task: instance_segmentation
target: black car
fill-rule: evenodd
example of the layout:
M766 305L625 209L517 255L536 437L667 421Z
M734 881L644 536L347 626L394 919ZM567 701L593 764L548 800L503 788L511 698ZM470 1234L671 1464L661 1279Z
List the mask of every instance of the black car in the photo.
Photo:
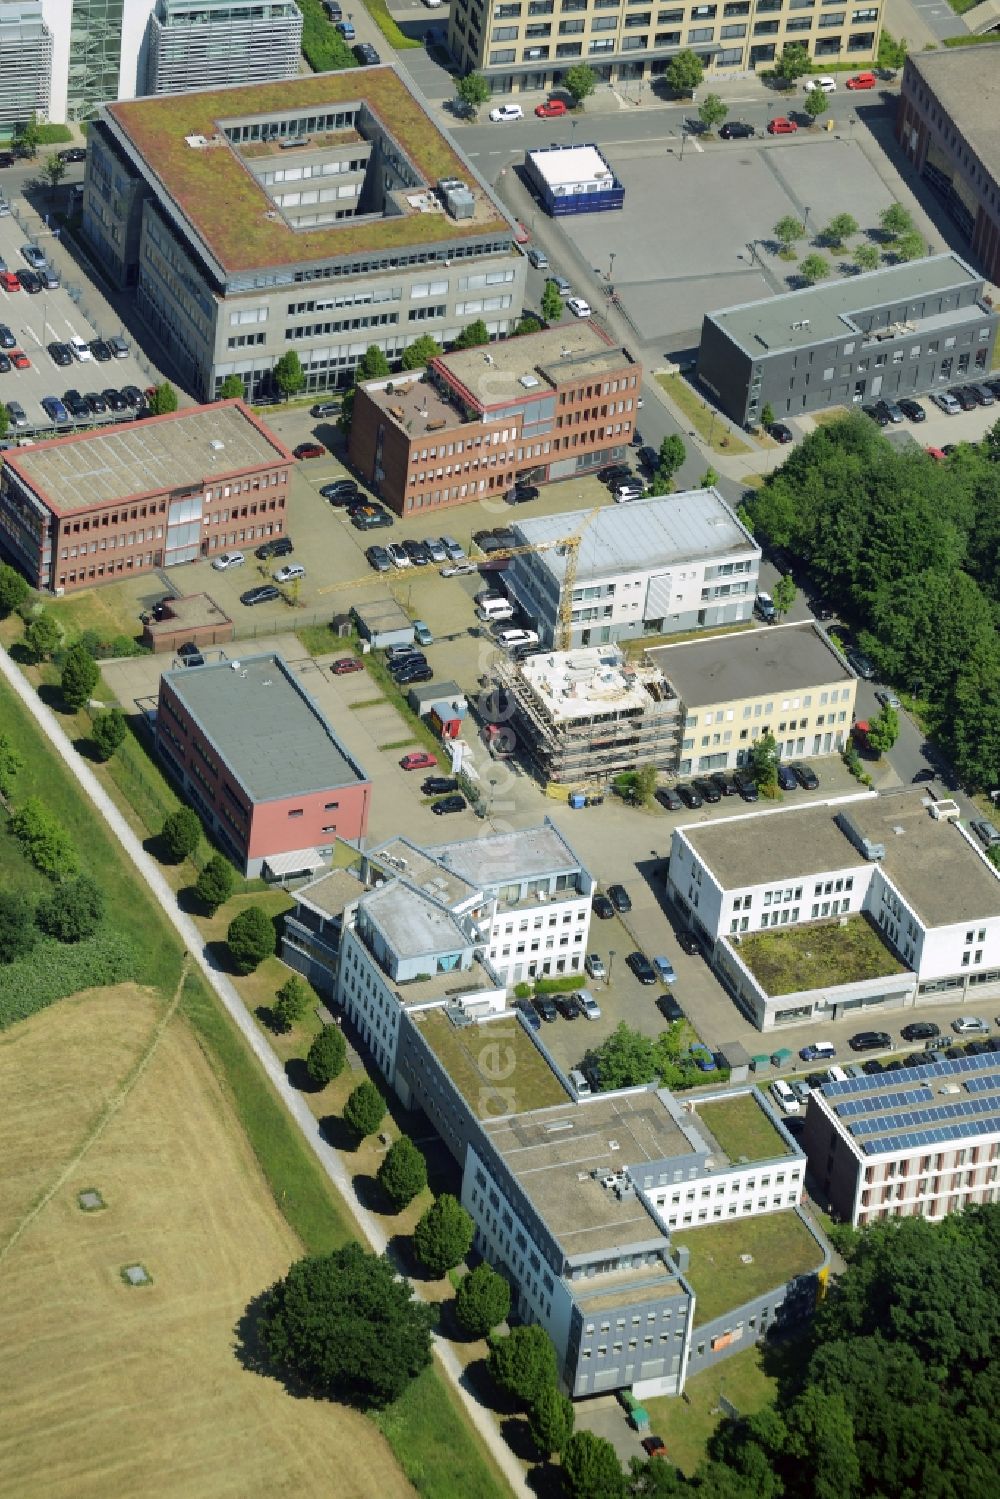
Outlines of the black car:
M964 412L976 409L978 402L975 396L967 386L953 387L950 393L959 404ZM22 274L18 272L19 280Z
M734 796L738 794L735 784L731 775L723 771L712 772L709 778L719 791L723 797Z
M105 414L107 411L107 404L102 395L97 392L85 392L84 399L92 413L96 415Z
M421 786L422 793L429 796L453 793L458 790L458 781L454 778L439 776L429 776Z
M816 790L819 785L818 777L810 767L800 762L792 762L789 767L794 774L800 786L808 790Z
M16 274L19 282L22 288L25 292L33 295L41 292L43 288L41 280L35 272L28 270L18 270Z
M14 166L16 157L13 151L0 151L0 168L6 168Z
M640 446L637 456L640 466L650 472L655 472L659 466L659 454L657 450L650 446Z
M678 811L682 809L683 804L680 798L672 788L663 787L658 789L655 794L656 798L667 811Z
M17 341L14 336L12 331L8 325L0 324L0 348L5 349L12 349L17 347Z
M558 1013L554 1002L548 995L539 995L534 998L534 1006L541 1019L549 1024L555 1022Z
M186 642L179 647L177 653L185 667L196 667L205 665L205 657L194 642Z
M779 764L777 768L777 776L779 788L783 791L795 791L798 787L799 783L794 771L790 765L783 764Z
M886 1049L892 1046L891 1036L887 1033L879 1031L862 1031L849 1038L849 1046L856 1051L862 1051Z
M396 682L399 687L427 682L433 679L433 669L428 665L419 665L396 677Z
M85 148L79 147L71 147L58 152L58 159L68 164L84 162L86 159L86 152Z
M933 1022L925 1021L917 1021L904 1026L901 1031L902 1038L909 1042L933 1039L941 1035L939 1026Z
M465 798L461 794L448 795L432 804L431 811L437 815L444 815L464 811L467 805Z
M90 342L89 347L94 359L99 362L108 362L112 360L113 356L112 352L106 341L100 338L96 338Z
M862 405L861 409L863 413L881 427L886 427L889 423L889 419L888 414L878 407L870 405Z
M908 419L916 423L920 423L926 420L926 411L917 401L910 399L900 399L898 405Z
M592 909L594 914L600 919L609 919L613 917L615 913L614 907L607 895L601 893L593 895L592 904Z
M537 1030L541 1027L538 1015L530 999L523 997L515 1000L514 1007L520 1014L531 1029Z
M488 554L503 549L494 532L481 530L474 533L472 538L482 551Z
M122 412L128 409L127 403L120 391L109 387L104 389L101 393L110 411L118 413Z
M745 802L756 802L759 798L759 790L753 777L744 771L735 771L733 775L734 783L738 793Z
M652 965L644 954L638 951L633 951L627 956L627 964L642 985L653 985L656 981L656 975Z
M781 445L787 445L793 441L793 434L790 428L786 424L779 422L775 422L770 424L767 430L770 436Z
M54 363L60 367L67 367L72 364L72 354L67 344L55 340L46 347Z
M703 804L702 798L695 788L686 784L678 784L675 789L677 795L686 807L690 809L700 808Z
M576 1019L583 1013L575 993L555 995L555 1002L560 1015L569 1020Z
M380 64L380 56L376 49L370 43L360 43L351 48L360 66L374 66Z
M286 536L279 536L263 542L255 551L255 557L259 560L265 561L275 557L290 555L294 550L292 540Z
M540 495L540 491L537 486L529 484L517 482L514 487L512 498L514 503L518 504L531 502L538 499Z
M415 665L427 665L427 658L423 653L415 648L409 648L387 661L388 670L394 675L399 672Z
M423 542L413 539L409 539L402 542L404 550L413 566L427 566L430 561L430 555Z
M319 492L321 496L327 499L334 505L348 505L356 502L360 494L359 487L355 481L350 479L339 479L320 488Z
M129 408L137 411L143 408L145 404L145 399L141 390L133 385L127 385L121 389L121 395Z
M625 888L619 882L608 886L608 896L617 912L621 914L626 914L632 910L632 902Z
M74 388L70 388L63 394L63 403L74 418L84 418L90 415L90 408L80 392Z
M672 1023L685 1018L683 1009L670 992L666 990L656 1001L658 1008L668 1022Z
M698 955L701 951L701 946L696 936L688 929L682 929L678 935L678 943L682 951L688 955Z
M868 1076L874 1076L882 1074L885 1070L883 1064L877 1059L870 1059L861 1064L863 1073Z
M719 132L720 138L726 140L755 137L755 127L751 124L738 120L731 120L724 123Z
M355 513L349 512L352 525L359 530L364 530L393 527L393 517L386 511L380 508L367 507Z
M12 365L10 358L4 353L0 352L0 373L7 373L11 371Z
M370 566L377 572L388 572L392 570L392 562L386 549L380 545L374 544L366 548L365 554Z
M240 595L240 602L246 606L251 607L262 603L275 601L281 598L280 590L272 584L258 586L246 591Z
M634 475L627 465L620 463L616 463L605 466L598 470L597 477L604 483L610 485L623 480L633 479Z
M709 777L699 777L694 779L692 783L693 787L703 801L713 805L721 801L721 791Z

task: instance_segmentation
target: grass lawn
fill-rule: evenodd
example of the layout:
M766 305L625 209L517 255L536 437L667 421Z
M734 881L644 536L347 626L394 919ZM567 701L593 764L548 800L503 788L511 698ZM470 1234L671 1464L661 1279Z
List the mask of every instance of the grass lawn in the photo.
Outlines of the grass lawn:
M421 1031L434 1052L441 1058L452 1080L478 1115L485 1118L495 1117L498 1112L519 1112L567 1102L567 1095L518 1022L511 1018L460 1028L454 1026L439 1009L419 1018ZM504 1101L504 1110L497 1108L500 1096Z
M823 410L809 413L816 426L830 425L842 420L848 416L848 410L840 405Z
M673 1236L675 1246L688 1246L692 1255L686 1276L696 1292L695 1326L699 1326L769 1290L780 1287L794 1277L820 1267L823 1252L803 1222L792 1209L748 1218L740 1218L689 1229L678 1229ZM750 1255L753 1261L745 1265L739 1256Z
M145 575L120 583L111 583L98 588L78 591L58 599L45 599L45 608L59 621L70 638L87 630L95 630L104 640L120 634L137 640L143 632L139 616L144 598L163 593L155 578Z
M390 1408L374 1416L374 1423L387 1438L404 1471L418 1493L428 1499L498 1499L511 1491L443 1377L433 1368L424 1372Z
M740 957L769 995L783 995L830 985L839 985L902 973L905 969L882 941L873 925L862 915L853 915L842 928L837 922L816 923L747 935L741 939Z
M294 633L311 657L316 657L329 654L351 655L355 653L356 637L341 637L328 623L299 627Z
M707 1443L722 1418L718 1406L719 1394L723 1394L745 1415L753 1414L769 1403L777 1392L777 1379L766 1372L763 1365L763 1347L754 1345L689 1378L685 1386L686 1401L675 1397L646 1398L641 1402L650 1415L651 1430L661 1437L666 1445L670 1461L690 1476L705 1458Z
M744 1157L750 1160L764 1160L791 1153L789 1149L761 1107L750 1094L743 1094L727 1099L697 1105L696 1112L733 1163Z
M746 454L751 451L750 447L732 434L725 419L709 407L697 394L690 384L680 374L658 374L655 378L674 404L680 409L698 433L708 444L713 452L734 455Z

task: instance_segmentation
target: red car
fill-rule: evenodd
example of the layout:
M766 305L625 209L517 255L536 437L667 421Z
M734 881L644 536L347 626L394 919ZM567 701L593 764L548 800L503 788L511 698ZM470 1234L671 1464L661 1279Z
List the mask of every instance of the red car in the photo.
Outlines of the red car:
M344 657L333 661L330 668L332 673L336 675L348 674L364 670L363 663L358 659L354 657Z
M321 444L317 442L305 442L298 445L294 450L294 456L298 459L310 459L323 457L326 453L325 447Z
M537 117L548 118L559 117L568 113L566 103L560 99L552 99L537 105L534 112Z
M407 753L400 761L401 768L408 771L436 766L437 762L436 756L424 750Z
M779 134L794 133L798 130L798 126L796 122L784 116L777 116L770 120L767 127L768 133L775 134Z
M29 358L21 349L15 349L10 351L9 357L14 367L20 370L27 369L31 367Z
M946 453L939 447L935 446L928 446L925 450L928 455L938 462L942 462L946 461L947 457Z
M850 90L860 90L875 89L877 80L874 73L869 71L865 71L847 80L846 87Z
M5 290L9 292L15 292L21 290L21 285L16 274L8 270L5 270L0 273L0 285Z

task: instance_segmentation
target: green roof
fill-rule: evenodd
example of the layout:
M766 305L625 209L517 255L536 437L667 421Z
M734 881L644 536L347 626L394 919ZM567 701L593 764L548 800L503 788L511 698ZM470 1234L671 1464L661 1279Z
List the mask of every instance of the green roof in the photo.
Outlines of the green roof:
M411 1014L412 1019L477 1118L486 1120L569 1102L566 1091L518 1021L510 1013L479 1024L454 1025L441 1007Z
M903 973L906 969L884 942L875 926L864 915L856 914L836 922L817 922L742 935L738 955L768 995L775 996L843 985Z
M727 1098L695 1103L695 1114L732 1162L766 1160L791 1154L791 1148L780 1134L765 1110L752 1093L741 1093Z
M690 1251L690 1265L684 1275L696 1294L695 1327L702 1325L768 1291L779 1288L798 1275L820 1269L825 1253L794 1208L702 1226L696 1229L675 1230L672 1236L672 1248L687 1247Z

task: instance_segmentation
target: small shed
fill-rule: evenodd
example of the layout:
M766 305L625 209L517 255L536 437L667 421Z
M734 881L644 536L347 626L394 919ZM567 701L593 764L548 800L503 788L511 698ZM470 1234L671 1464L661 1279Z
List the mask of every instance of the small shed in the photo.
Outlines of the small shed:
M731 1081L740 1082L747 1080L751 1063L753 1059L744 1046L739 1041L731 1041L722 1044L718 1049L723 1064L730 1069Z
M353 605L351 612L356 622L361 638L377 649L393 646L413 644L414 638L414 624L391 596L386 595L372 601Z
M201 648L230 641L233 637L233 621L206 592L186 596L162 598L148 614L144 614L142 642L156 654L176 652L180 646L190 642Z
M443 741L456 740L460 734L466 710L457 708L445 701L438 700L431 706L429 714L430 725Z
M465 712L468 708L468 701L458 684L450 680L438 682L415 684L407 694L407 701L412 710L421 717L427 716L436 703L445 702L455 709Z
M622 209L625 195L624 186L596 144L574 144L552 145L527 152L525 160L525 172L529 181L536 189L543 205L551 216Z

